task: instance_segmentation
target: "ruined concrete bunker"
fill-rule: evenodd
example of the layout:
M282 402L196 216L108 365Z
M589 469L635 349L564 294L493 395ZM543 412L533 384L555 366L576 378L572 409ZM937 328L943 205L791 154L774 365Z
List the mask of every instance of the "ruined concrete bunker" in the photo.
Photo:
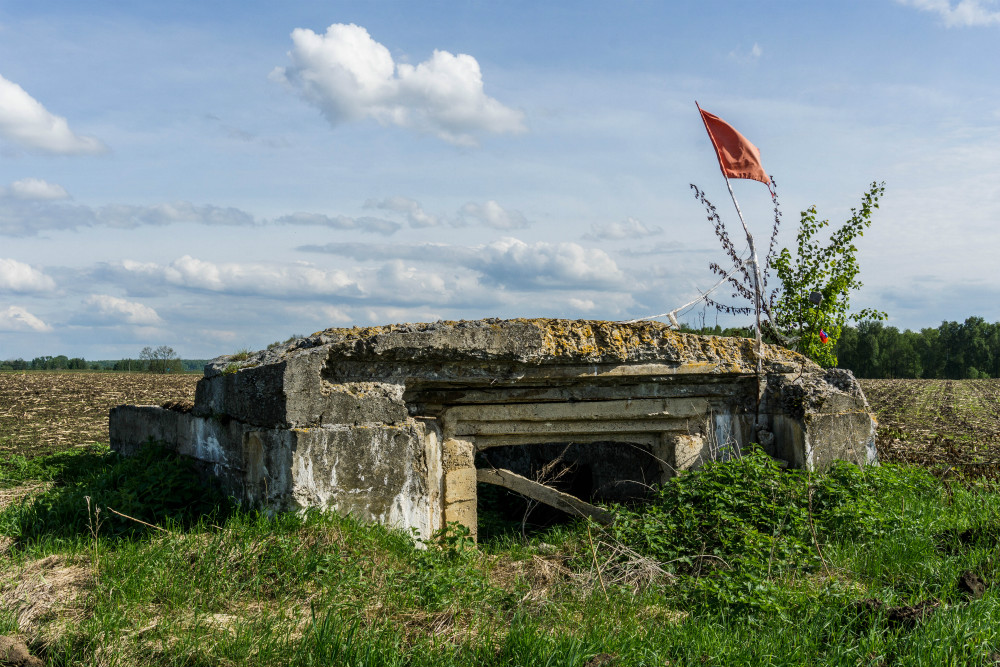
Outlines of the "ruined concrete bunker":
M207 366L192 406L119 406L110 412L111 447L127 456L153 439L193 459L239 501L274 511L323 508L429 535L453 521L477 531L477 483L499 484L564 511L606 519L592 501L635 498L681 471L697 467L707 460L735 456L753 441L790 467L820 469L839 459L862 465L875 462L874 422L858 383L848 371L822 368L793 351L764 345L760 377L752 340L683 334L657 322L626 323L538 319L487 320L327 330L240 358L220 357ZM556 462L572 473L557 484L538 478L538 472Z

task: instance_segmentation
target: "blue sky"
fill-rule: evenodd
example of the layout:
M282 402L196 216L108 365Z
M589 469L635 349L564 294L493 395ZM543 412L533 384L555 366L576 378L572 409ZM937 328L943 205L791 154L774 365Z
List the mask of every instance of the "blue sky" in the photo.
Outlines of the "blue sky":
M675 309L715 283L707 264L724 259L689 183L705 188L735 233L740 227L693 102L726 119L759 147L765 167L778 183L784 217L782 245L792 245L799 211L815 203L821 216L840 224L872 181L886 181L884 203L858 248L864 286L851 305L884 309L896 327L918 328L975 315L999 321L1000 177L1000 3L987 0L867 0L863 2L249 2L0 2L0 359L62 353L92 359L135 356L143 346L168 344L187 358L210 357L330 327L461 318L539 316L625 320ZM748 222L763 244L770 230L770 203L765 186L751 181L733 181ZM700 306L681 318L700 323Z

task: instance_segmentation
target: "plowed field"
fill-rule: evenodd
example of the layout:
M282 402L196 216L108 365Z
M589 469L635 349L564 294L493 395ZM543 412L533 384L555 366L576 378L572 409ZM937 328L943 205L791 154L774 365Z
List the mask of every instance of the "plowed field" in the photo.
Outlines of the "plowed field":
M165 375L138 373L88 372L33 372L0 372L0 459L12 453L33 456L47 454L78 446L108 442L108 413L112 407L123 404L157 405L170 400L193 400L195 387L200 374Z
M1000 379L968 380L859 380L879 421L877 444L881 461L915 463L944 471L950 469L963 476L1000 478Z

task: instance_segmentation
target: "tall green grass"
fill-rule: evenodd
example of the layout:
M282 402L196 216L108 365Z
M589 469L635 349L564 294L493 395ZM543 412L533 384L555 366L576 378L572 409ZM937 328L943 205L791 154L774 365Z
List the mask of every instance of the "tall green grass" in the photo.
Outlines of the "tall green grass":
M986 665L1000 645L996 581L1000 494L987 484L948 484L919 469L888 466L863 470L841 465L817 476L782 470L760 452L671 479L647 504L613 508L617 521L608 531L583 523L564 524L524 538L508 534L472 547L455 528L417 549L408 535L319 512L270 516L234 507L178 458L150 449L145 457L126 460L104 451L15 462L3 472L10 484L44 478L54 486L32 500L0 511L0 531L17 541L0 562L9 582L28 563L53 553L90 571L72 614L55 611L30 638L32 649L51 665L581 665L608 659L615 665ZM957 584L964 571L976 572L989 586L983 596L972 600ZM10 611L0 614L0 631L11 632L16 621ZM111 514L108 506L160 529ZM906 620L906 610L929 608L927 614ZM104 508L96 529L93 509Z

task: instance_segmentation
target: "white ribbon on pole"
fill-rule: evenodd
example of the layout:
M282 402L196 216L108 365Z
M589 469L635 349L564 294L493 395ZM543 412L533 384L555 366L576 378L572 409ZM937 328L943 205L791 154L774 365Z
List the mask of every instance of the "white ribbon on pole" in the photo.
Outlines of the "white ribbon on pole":
M628 324L637 322L657 319L663 317L667 317L674 328L681 328L676 317L677 313L697 303L705 298L721 286L735 273L747 265L756 264L756 256L739 263L735 268L725 275L712 287L708 290L702 293L695 299L671 311L665 313L633 319L623 322Z

